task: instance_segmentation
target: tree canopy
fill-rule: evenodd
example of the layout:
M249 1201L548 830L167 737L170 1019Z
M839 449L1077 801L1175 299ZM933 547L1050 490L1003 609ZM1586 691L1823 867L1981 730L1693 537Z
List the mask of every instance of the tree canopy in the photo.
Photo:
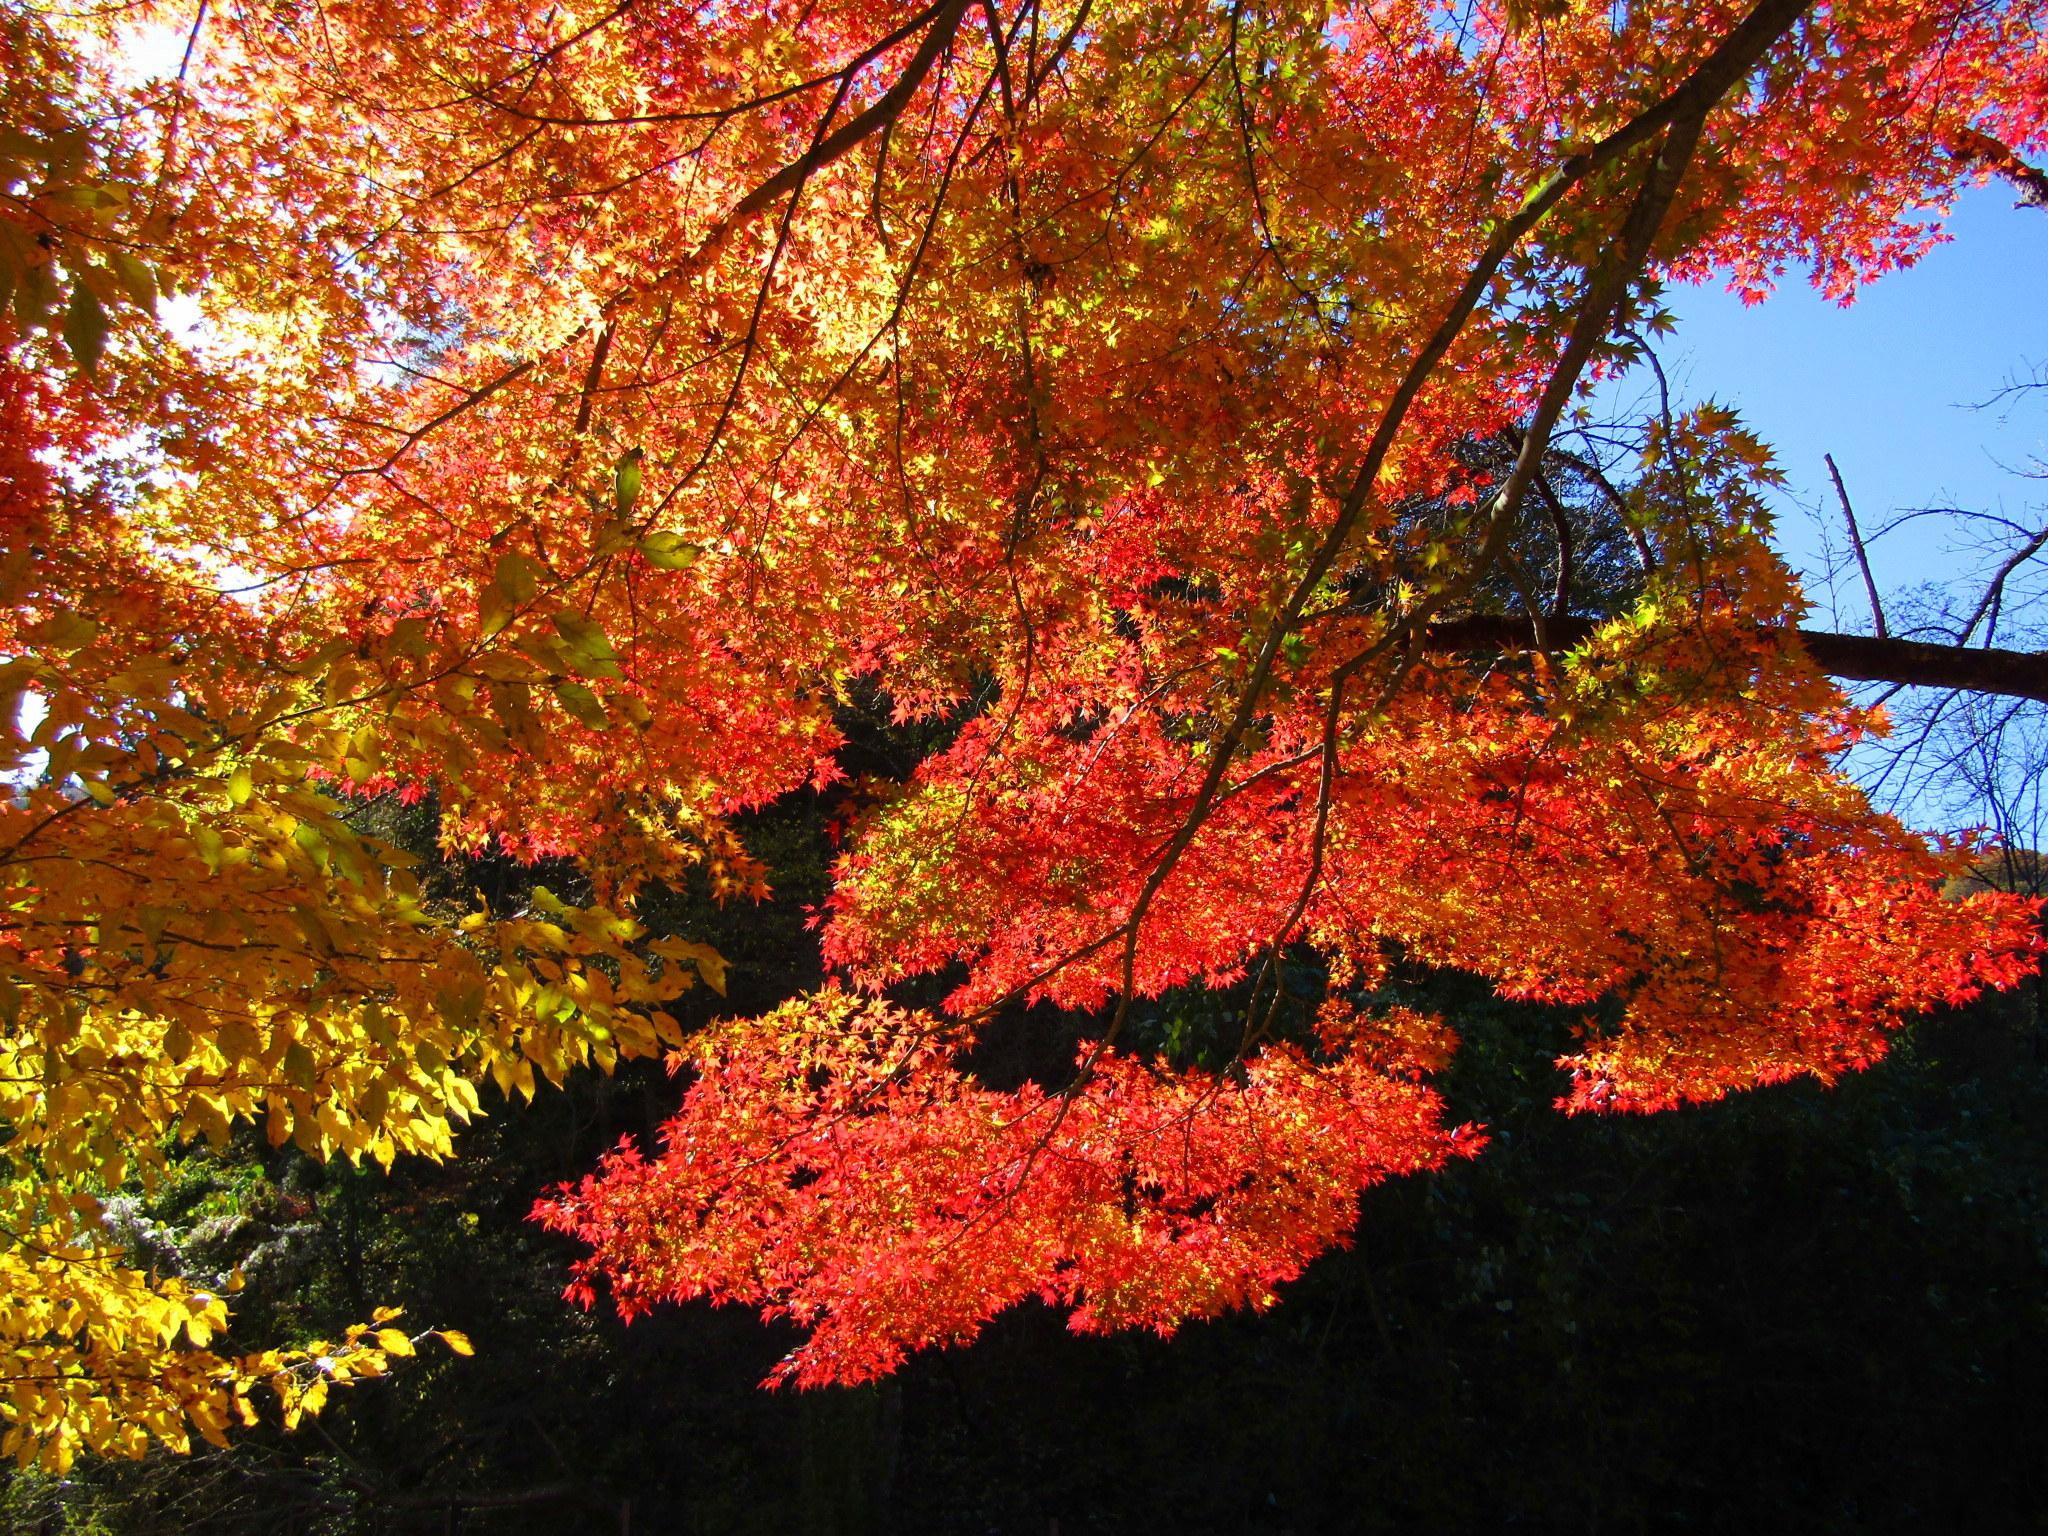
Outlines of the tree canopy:
M1664 323L1662 284L1725 277L1759 295L1795 268L1841 298L1927 249L1956 190L2048 147L2048 8L2036 0L1586 4L876 3L157 5L61 14L15 0L0 15L0 504L11 802L0 810L0 1099L7 1448L26 1462L223 1435L268 1379L295 1416L424 1339L380 1315L338 1341L225 1355L226 1301L135 1268L101 1223L104 1195L245 1122L319 1157L444 1156L481 1097L657 1055L689 1078L660 1148L625 1147L538 1213L591 1248L573 1291L631 1310L703 1294L807 1325L777 1377L856 1383L1035 1294L1070 1307L1077 1329L1153 1328L1253 1305L1352 1229L1361 1188L1479 1150L1429 1083L1457 1047L1456 1021L1383 1001L1396 959L1454 968L1583 1016L1563 1108L1641 1112L1870 1065L1907 1016L2031 974L2042 946L2030 901L1943 892L1975 854L1876 812L1838 760L1883 717L1850 704L1828 673L2048 697L2040 657L1816 632L1770 534L1768 450L1716 406L1656 416L1626 469L1564 441L1582 387L1633 362ZM685 1033L674 1000L726 977L715 949L640 921L644 893L693 880L744 901L771 879L729 821L808 786L844 796L843 847L817 919L828 983L769 1014ZM437 877L353 813L377 796L434 804L446 855L503 854L560 872L512 909ZM1078 1059L1011 1080L976 1064L989 1030L1043 1007L1094 1015ZM1193 985L1231 998L1229 1045L1200 1059L1138 1037L1136 1003ZM848 708L860 699L922 736L905 773L849 775Z

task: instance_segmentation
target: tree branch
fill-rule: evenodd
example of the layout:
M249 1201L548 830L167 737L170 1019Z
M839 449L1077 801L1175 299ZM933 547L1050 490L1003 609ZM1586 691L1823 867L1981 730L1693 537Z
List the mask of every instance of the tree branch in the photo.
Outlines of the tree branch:
M1837 678L1969 691L2048 702L2048 654L1801 629L1790 632L1818 668ZM1478 615L1432 622L1425 632L1424 649L1440 652L1520 652L1533 647L1530 619L1520 615ZM1581 617L1552 618L1547 625L1552 646L1564 650L1583 643L1593 635L1599 621Z
M2019 194L2015 207L2048 207L2048 173L2024 161L2007 145L1985 133L1965 128L1955 132L1946 148L1952 157L1997 175L2006 180Z
M1836 462L1830 453L1823 456L1846 522L1852 550L1865 586L1872 613L1875 634L1878 639L1887 639L1889 632L1878 589L1868 560L1865 543L1848 494Z

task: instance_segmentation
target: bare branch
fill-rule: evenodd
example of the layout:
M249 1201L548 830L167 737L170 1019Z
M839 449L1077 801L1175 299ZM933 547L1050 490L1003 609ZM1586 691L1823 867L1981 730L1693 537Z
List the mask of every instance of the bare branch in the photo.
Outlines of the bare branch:
M1994 573L1969 620L1957 636L1958 644L1968 644L1980 624L1985 624L1985 642L1987 649L1994 636L2006 582L2021 566L2048 545L2048 526L2044 526L2011 554Z
M1875 634L1880 639L1888 638L1888 627L1877 587L1868 559L1864 541L1849 497L1835 460L1831 453L1823 455L1846 523L1852 550L1863 580L1872 612Z

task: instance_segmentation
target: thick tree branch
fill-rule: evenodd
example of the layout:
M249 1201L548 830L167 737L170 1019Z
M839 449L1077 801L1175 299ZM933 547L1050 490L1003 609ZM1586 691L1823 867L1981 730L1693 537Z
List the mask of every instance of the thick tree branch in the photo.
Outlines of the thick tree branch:
M1947 151L1955 158L1997 175L2006 180L2019 194L2016 207L2048 207L2048 173L2024 161L2008 146L1987 134L1963 128L1953 135Z
M882 96L832 132L817 139L804 154L759 185L735 206L723 222L737 225L784 195L799 190L812 175L840 158L893 121L916 92L942 51L951 41L969 7L968 0L947 0L932 12L932 22L922 42L898 78Z
M2048 702L2048 654L1799 629L1792 633L1818 668L1841 679L1952 689ZM1425 648L1442 652L1514 652L1533 648L1530 619L1519 615L1478 615L1433 622L1426 631ZM1552 646L1563 649L1581 644L1592 635L1599 621L1580 617L1550 619L1548 629Z

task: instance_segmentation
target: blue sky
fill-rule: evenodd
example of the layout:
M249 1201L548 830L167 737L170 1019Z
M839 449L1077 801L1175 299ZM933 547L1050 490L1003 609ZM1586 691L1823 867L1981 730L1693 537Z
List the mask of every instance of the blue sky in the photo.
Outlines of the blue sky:
M2048 210L2016 208L2002 183L1966 194L1947 228L1952 238L1910 269L1885 276L1846 309L1822 298L1796 273L1765 303L1749 307L1719 287L1674 289L1667 297L1680 327L1659 349L1680 400L1710 397L1738 409L1749 427L1774 447L1789 483L1778 497L1782 545L1803 572L1819 570L1819 539L1810 510L1819 507L1839 548L1841 524L1821 456L1833 453L1866 532L1900 511L1939 505L1995 510L2035 526L2048 514L2048 482L2024 479L2023 472L2048 460L2048 390L1975 410L2015 377L2048 364ZM1901 586L1967 572L1971 556L1947 547L1938 520L1922 520L1875 547L1872 557L1882 585ZM1867 605L1853 576L1838 589L1844 626L1867 628ZM1812 582L1816 622L1833 622L1830 599Z
M1993 401L2015 379L2048 374L2048 210L2017 208L2003 184L1966 194L1946 228L1951 238L1912 267L1871 284L1846 308L1824 299L1796 272L1764 303L1748 307L1719 285L1671 290L1666 296L1679 328L1658 347L1678 404L1709 398L1736 408L1750 429L1773 447L1787 483L1775 496L1780 548L1806 579L1814 626L1869 631L1869 604L1853 567L1823 455L1834 454L1866 535L1901 513L1931 506L1997 512L2033 529L2048 521L2048 388ZM1929 583L1969 594L1961 606L1973 604L1995 555L1969 545L1969 524L1926 517L1874 543L1871 560L1896 630L1910 620L1903 592ZM1942 790L1901 787L1907 796L1898 807L1915 825L1957 828L1983 814ZM1595 410L1655 408L1646 369L1600 388ZM1852 755L1850 770L1867 778L1883 757ZM1824 539L1837 555L1832 585L1825 578ZM2048 578L2027 583L2036 598L2048 595Z

